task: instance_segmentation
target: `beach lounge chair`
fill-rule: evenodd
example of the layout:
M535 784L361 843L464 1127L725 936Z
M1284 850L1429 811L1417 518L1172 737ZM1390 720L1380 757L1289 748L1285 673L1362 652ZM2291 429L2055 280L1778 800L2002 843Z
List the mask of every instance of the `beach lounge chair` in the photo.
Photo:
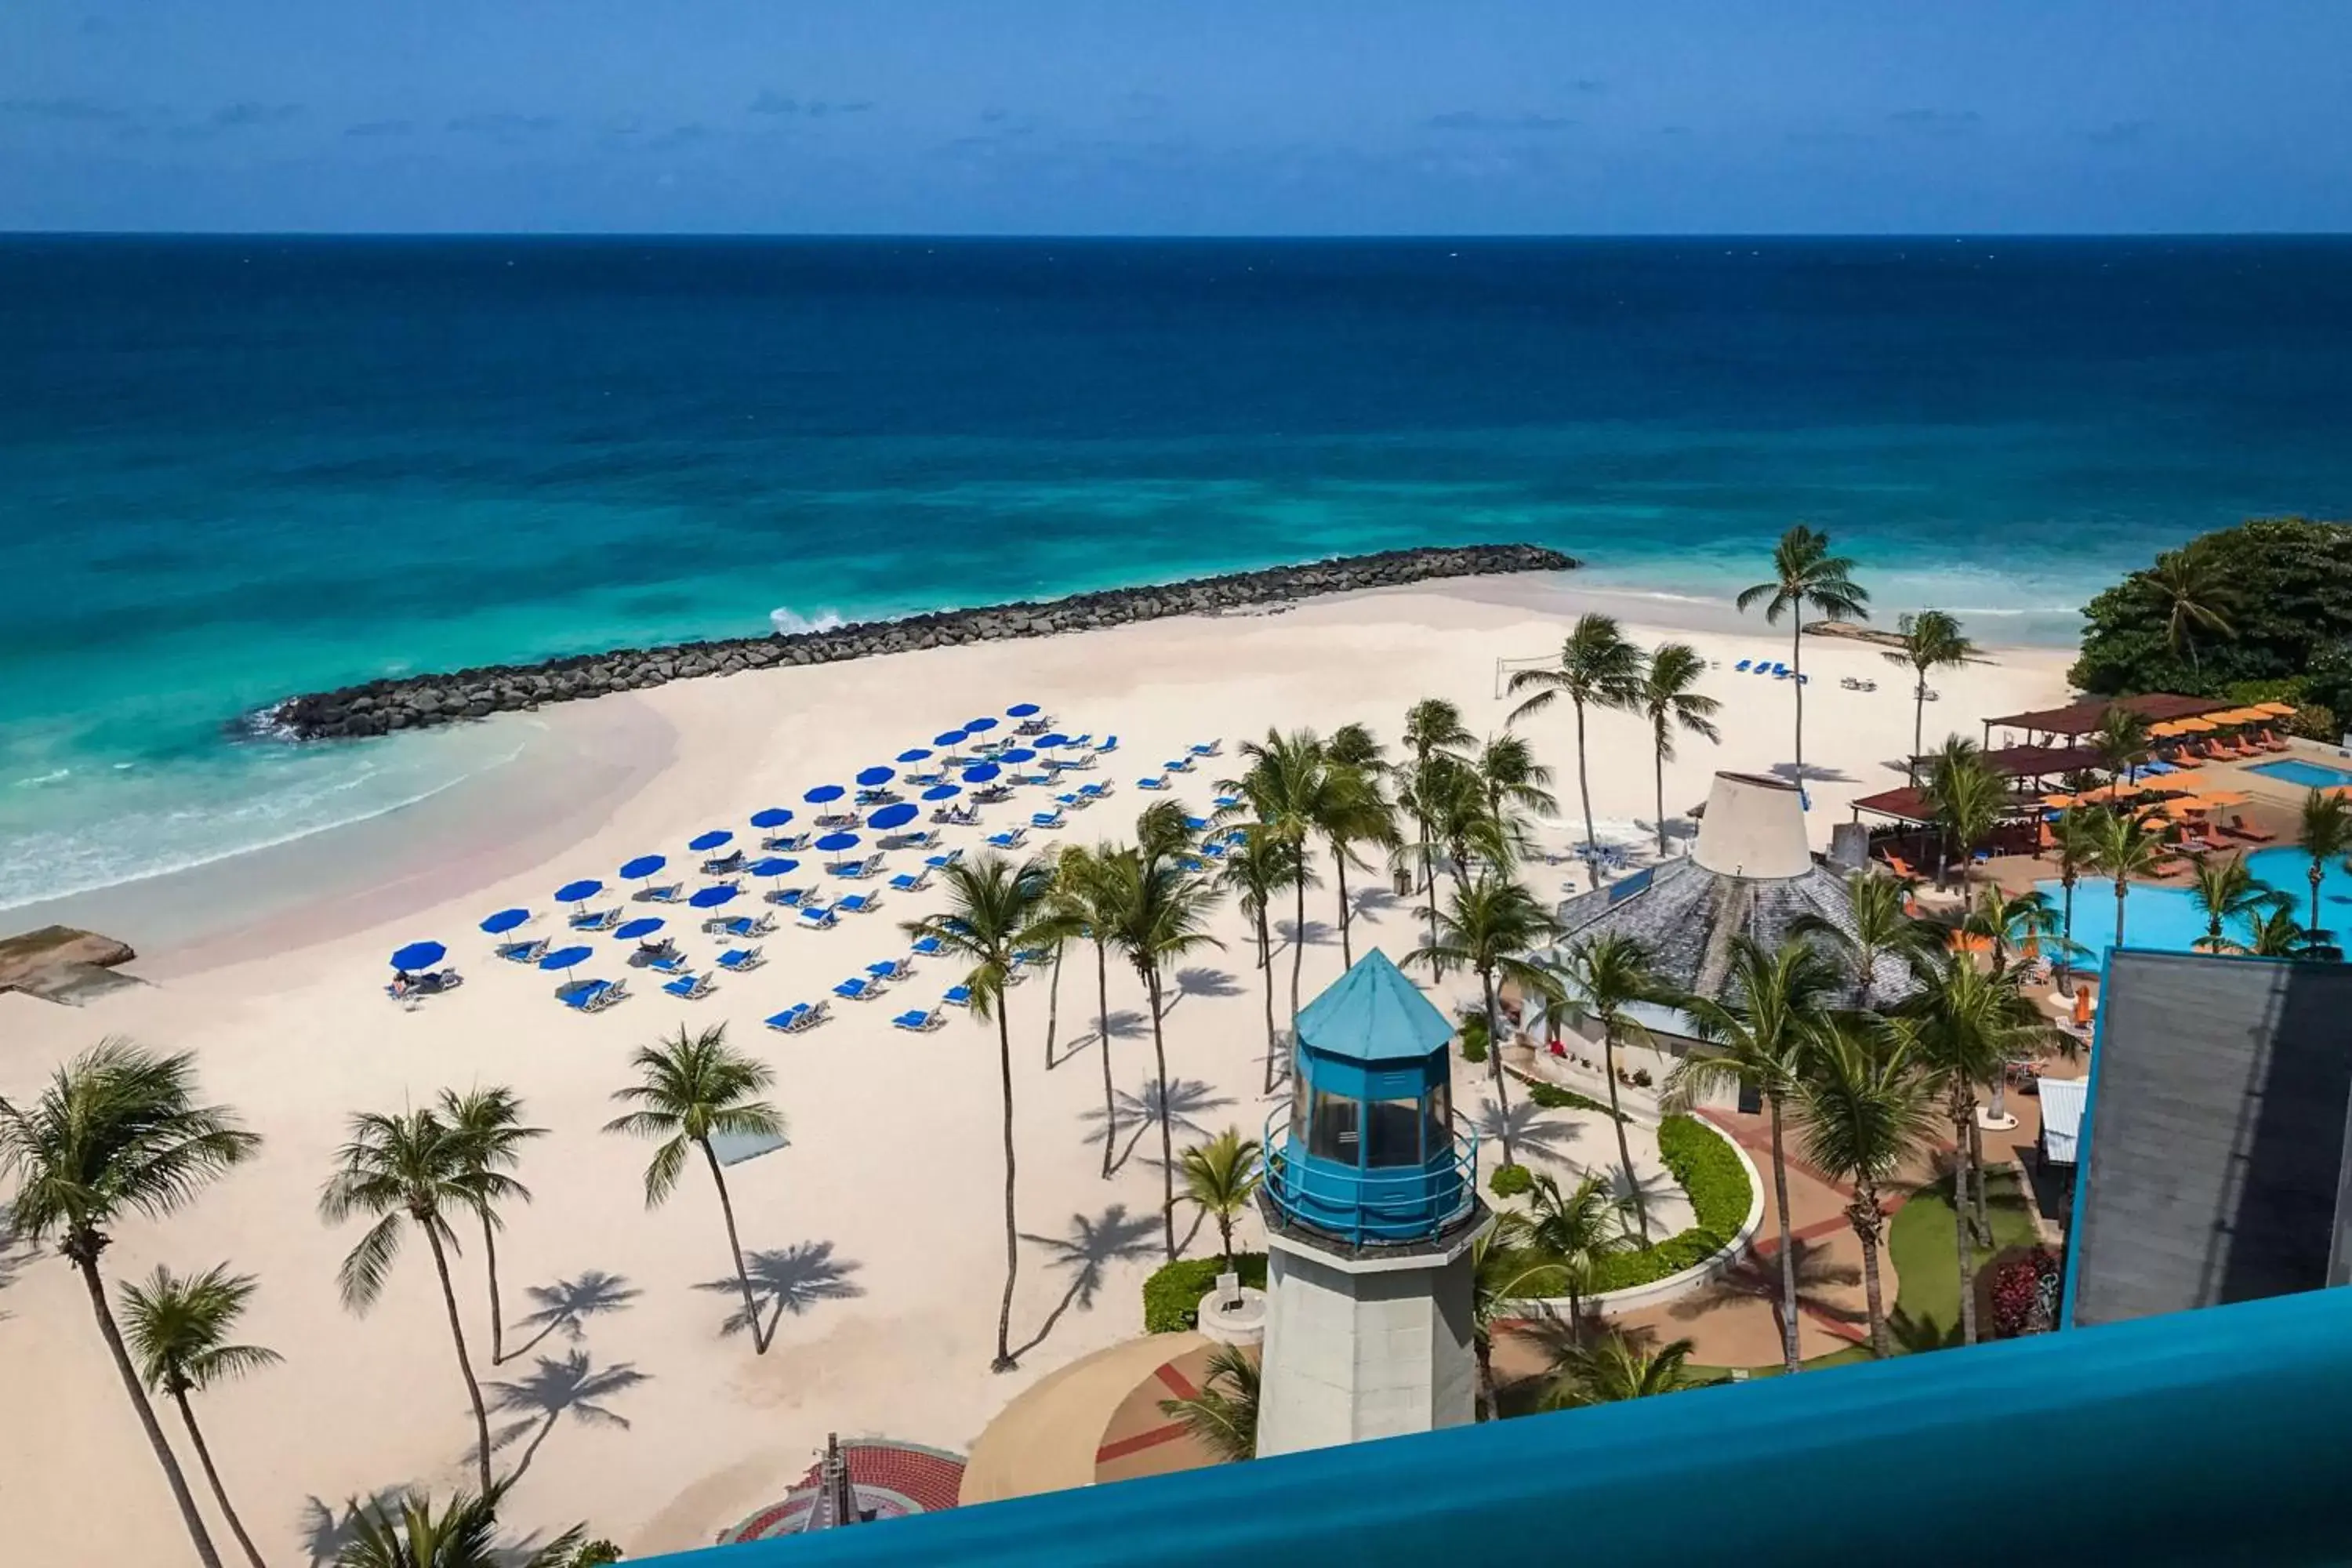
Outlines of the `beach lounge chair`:
M1163 768L1166 772L1189 773L1194 771L1196 765L1189 754L1163 763Z
M2275 842L2276 835L2245 821L2240 820L2221 825L2221 830L2246 842L2263 844Z
M564 1005L575 1011L586 1012L594 1010L592 1003L604 990L609 988L609 983L597 978L564 984L557 989L557 997Z
M1735 667L1735 672L1745 673L1750 670L1752 663L1750 658L1744 658L1738 661Z
M841 912L852 914L863 914L872 912L881 902L880 893L857 893L845 896L836 901L835 908Z
M1111 754L1118 749L1118 738L1116 734L1107 735L1104 741L1093 748L1094 753L1097 756Z
M684 974L689 972L689 963L683 954L673 950L648 952L646 956L646 966L667 974Z
M793 834L772 836L762 839L762 847L770 851L793 853L806 851L812 840L812 836L805 832Z
M1115 785L1109 781L1100 781L1081 784L1076 792L1081 798L1087 801L1096 801L1105 798L1114 793Z
M989 847L1000 849L1010 850L1018 847L1025 838L1025 829L1017 826L989 836L984 841Z
M1142 777L1137 780L1137 788L1161 793L1169 788L1165 774Z
M710 934L740 939L747 939L768 934L775 929L774 921L766 914L755 917L739 916L719 921L705 928Z
M812 904L803 906L798 912L796 923L804 928L817 930L833 929L837 923L837 916L832 908Z
M1907 882L1916 882L1923 879L1919 872L1901 857L1890 851L1882 853L1881 858L1898 879Z
M1066 818L1063 810L1058 807L1051 811L1033 813L1029 823L1033 827L1043 829L1057 829L1065 826Z
M1213 738L1210 742L1194 743L1188 748L1189 753L1195 758L1204 758L1216 756L1222 754L1222 738Z
M1012 793L1012 785L1001 781L973 789L971 799L978 804L993 804L1009 799Z
M1016 951L1013 955L1013 961L1015 966L1024 968L1043 966L1051 961L1050 950L1044 948L1029 948Z
M911 972L909 965L905 958L896 958L888 960L877 961L866 966L866 973L877 981L890 982L906 978Z
M866 1001L879 995L885 988L882 984L866 975L849 977L833 988L834 994L848 1000Z
M943 1026L943 1020L937 1009L928 1011L910 1010L894 1016L890 1021L895 1027L910 1032L929 1032Z
M926 935L913 942L910 948L910 956L918 958L929 958L940 955L945 950L942 942L935 935Z
M767 1026L781 1032L794 1033L814 1027L826 1019L829 1015L829 1003L821 1000L814 1004L798 1003L764 1020Z
M961 847L956 847L928 857L924 863L928 868L942 870L960 862L963 853Z
M887 787L862 788L856 793L856 803L860 806L876 806L894 804L903 798L898 793Z
M959 984L948 989L943 994L941 1000L945 1005L969 1008L971 1002L971 992L968 985Z
M1090 752L1077 752L1057 760L1057 766L1064 771L1090 771L1097 767L1096 755Z
M1054 796L1055 805L1065 810L1082 809L1091 803L1093 797L1087 796L1076 792L1066 792Z
M781 908L798 909L813 895L813 889L803 888L778 888L765 895L767 901Z
M744 973L761 966L764 962L762 950L757 946L727 950L715 960L719 967L731 973Z
M711 993L713 986L709 976L700 974L686 974L667 983L661 988L664 994L677 998L690 1000L698 999Z
M494 951L495 957L523 964L535 964L548 952L548 944L544 938L500 943Z
M607 930L620 923L620 911L616 909L577 912L567 918L569 929L584 931L595 931Z
M700 870L703 875L710 877L723 877L741 869L747 862L745 853L739 848L725 855L706 859L701 863Z
M829 874L838 879L863 879L871 876L882 865L883 856L877 852L867 856L862 859L835 862L828 868Z
M912 873L902 872L892 877L887 885L891 891L911 893L920 891L928 885L929 868L925 868Z
M979 813L968 806L943 806L934 810L929 820L935 824L961 826L977 825L980 820Z
M657 886L649 885L639 890L635 896L637 900L669 903L677 901L683 884L674 883Z

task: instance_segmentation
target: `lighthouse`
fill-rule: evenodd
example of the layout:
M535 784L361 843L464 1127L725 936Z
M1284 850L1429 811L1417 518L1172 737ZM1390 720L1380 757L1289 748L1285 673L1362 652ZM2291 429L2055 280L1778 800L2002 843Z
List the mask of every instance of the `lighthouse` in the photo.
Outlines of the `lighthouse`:
M1493 1222L1475 1188L1475 1135L1453 1112L1448 1047L1455 1027L1382 953L1373 949L1297 1016L1291 1106L1268 1119L1266 1175L1259 1195L1268 1238L1267 1304L1258 1424L1258 1453L1278 1454L1471 1423L1475 1403L1472 1246Z

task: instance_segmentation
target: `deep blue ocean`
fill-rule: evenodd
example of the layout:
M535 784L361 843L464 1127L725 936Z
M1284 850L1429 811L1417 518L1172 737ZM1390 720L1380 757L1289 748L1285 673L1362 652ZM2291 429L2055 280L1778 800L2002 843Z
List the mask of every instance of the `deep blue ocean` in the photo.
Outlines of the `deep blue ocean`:
M190 863L395 806L488 760L478 732L310 753L224 738L237 714L287 693L391 672L1067 591L1410 543L1528 539L1586 557L1599 582L1715 595L1755 578L1770 540L1797 519L1829 529L1884 605L1956 607L1983 640L2070 640L2080 603L2159 547L2253 513L2352 513L2352 240L1283 241L58 239L0 237L0 907Z

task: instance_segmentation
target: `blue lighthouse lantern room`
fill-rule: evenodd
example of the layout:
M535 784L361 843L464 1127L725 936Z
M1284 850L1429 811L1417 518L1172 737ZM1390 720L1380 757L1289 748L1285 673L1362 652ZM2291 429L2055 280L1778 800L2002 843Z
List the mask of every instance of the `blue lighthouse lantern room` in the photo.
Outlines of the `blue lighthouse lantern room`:
M1296 1224L1358 1247L1427 1245L1475 1209L1475 1136L1453 1114L1448 1047L1455 1026L1376 948L1298 1014L1292 1106L1286 1131L1268 1126L1265 1146L1279 1152L1269 1163L1266 1191L1276 1224Z

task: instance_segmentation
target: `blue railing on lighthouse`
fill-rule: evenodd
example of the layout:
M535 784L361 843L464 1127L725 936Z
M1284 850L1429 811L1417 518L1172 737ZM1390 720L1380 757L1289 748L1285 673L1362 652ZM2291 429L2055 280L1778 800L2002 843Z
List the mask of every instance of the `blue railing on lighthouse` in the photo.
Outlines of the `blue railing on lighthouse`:
M1443 1124L1423 1121L1419 1130L1421 1145L1412 1163L1370 1165L1365 1140L1350 1137L1328 1154L1311 1150L1300 1136L1286 1108L1270 1113L1265 1130L1265 1193L1279 1221L1305 1226L1356 1247L1404 1244L1432 1238L1469 1215L1475 1205L1477 1135L1457 1114Z

